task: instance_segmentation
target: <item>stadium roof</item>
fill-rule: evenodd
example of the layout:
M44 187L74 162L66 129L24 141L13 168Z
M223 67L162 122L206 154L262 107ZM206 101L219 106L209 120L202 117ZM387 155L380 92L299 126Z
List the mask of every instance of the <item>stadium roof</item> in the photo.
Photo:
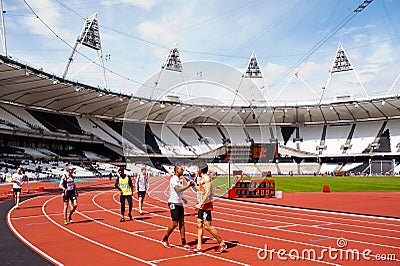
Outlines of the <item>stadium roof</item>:
M279 105L271 106L266 105L248 106L228 106L186 103L166 99L154 100L121 94L75 82L63 79L54 75L18 62L8 57L0 55L0 101L32 108L47 110L52 112L67 113L77 115L81 114L120 120L126 119L162 123L167 121L180 124L189 122L206 123L212 124L216 122L233 124L284 125L330 123L349 123L372 120L400 119L400 95L377 97L357 101L351 98L343 99L327 103Z

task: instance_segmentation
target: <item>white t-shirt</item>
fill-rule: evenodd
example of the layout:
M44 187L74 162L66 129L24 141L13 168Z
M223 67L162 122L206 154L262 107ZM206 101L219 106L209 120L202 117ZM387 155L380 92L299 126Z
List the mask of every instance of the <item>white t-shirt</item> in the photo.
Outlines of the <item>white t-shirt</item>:
M182 205L183 191L181 192L176 192L174 188L175 186L182 187L182 185L178 176L174 175L173 175L170 180L170 196L168 202L171 203L178 204Z
M144 174L139 174L136 180L137 184L137 187L138 191L146 191L147 189L147 176L142 175Z
M66 182L66 186L65 189L70 190L75 190L75 186L74 179L72 176L69 176L65 175L61 178L60 183L62 183Z
M23 176L25 175L16 173L12 175L13 180L15 180L15 182L13 182L13 188L22 188Z

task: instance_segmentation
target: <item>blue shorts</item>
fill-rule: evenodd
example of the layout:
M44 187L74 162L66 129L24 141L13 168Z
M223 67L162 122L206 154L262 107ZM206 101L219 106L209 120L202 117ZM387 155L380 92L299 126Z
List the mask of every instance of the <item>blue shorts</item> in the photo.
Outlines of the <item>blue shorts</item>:
M75 190L68 190L64 192L63 199L64 202L68 202L68 200L71 200L71 202L78 200L77 199L75 192Z

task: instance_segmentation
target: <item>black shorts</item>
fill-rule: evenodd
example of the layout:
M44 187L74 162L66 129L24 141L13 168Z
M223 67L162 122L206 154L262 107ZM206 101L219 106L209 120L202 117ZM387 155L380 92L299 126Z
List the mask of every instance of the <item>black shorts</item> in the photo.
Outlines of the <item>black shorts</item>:
M204 221L210 222L212 221L211 210L204 210L200 209L198 212L198 219L199 219L204 222L206 222Z
M68 190L64 192L63 199L64 202L68 202L68 200L71 200L71 202L78 200L77 199L75 192L75 190Z
M183 205L172 203L168 203L169 209L170 209L171 217L173 221L178 221L183 219L184 217L184 210Z
M146 191L138 191L138 197L142 197L144 200L146 193Z
M13 192L21 192L22 188L13 188Z

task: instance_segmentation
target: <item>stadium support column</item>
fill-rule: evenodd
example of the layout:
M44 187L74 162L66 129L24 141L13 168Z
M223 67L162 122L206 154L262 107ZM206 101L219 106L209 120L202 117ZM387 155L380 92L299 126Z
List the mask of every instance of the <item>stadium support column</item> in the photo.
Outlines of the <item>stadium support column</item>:
M231 183L230 185L231 181L230 183L231 173L231 162L229 159L228 164L228 191L231 187Z
M6 41L6 37L5 26L4 17L5 11L3 9L3 5L2 0L0 0L0 4L1 20L1 34L3 50L5 56L7 57L8 55Z
M369 176L372 176L372 159L369 159Z
M392 159L391 172L392 175L395 175L395 166L396 164L395 159Z

